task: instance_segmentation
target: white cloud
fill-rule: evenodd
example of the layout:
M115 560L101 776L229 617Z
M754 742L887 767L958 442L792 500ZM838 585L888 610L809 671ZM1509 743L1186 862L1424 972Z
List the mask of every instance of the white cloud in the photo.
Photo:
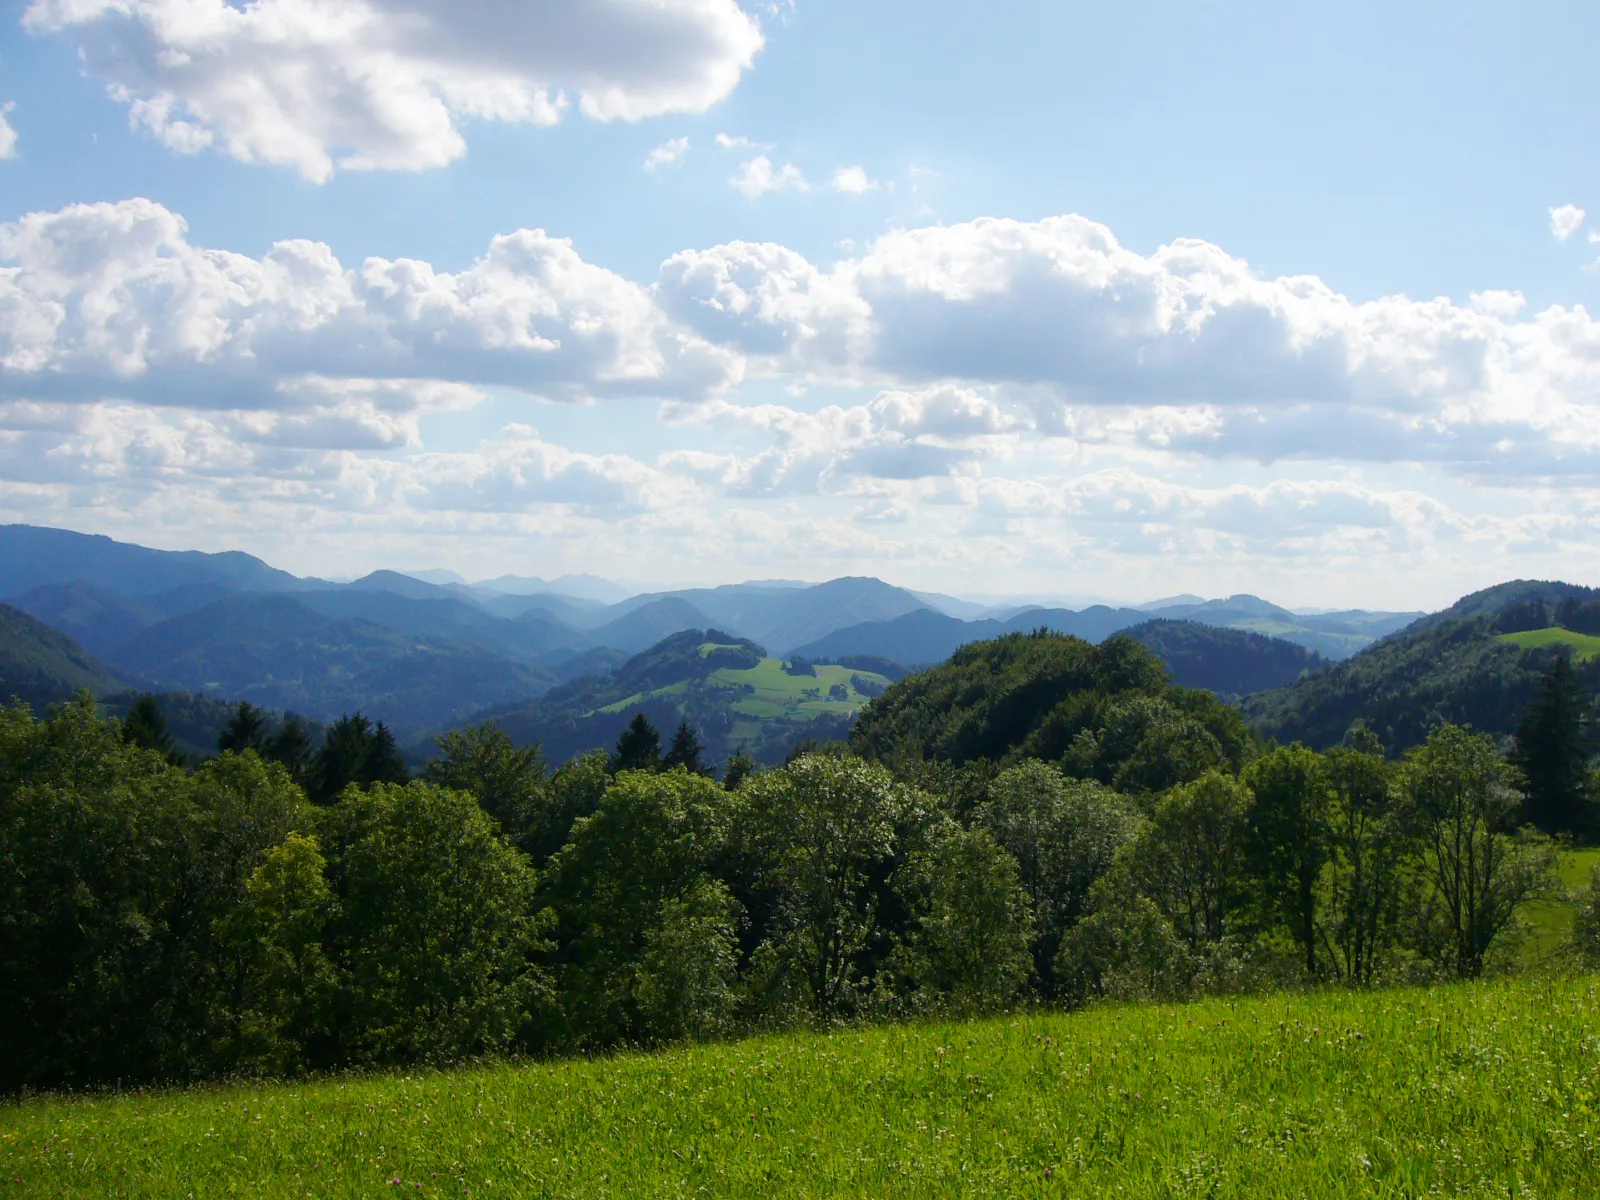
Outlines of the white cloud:
M1353 301L1314 277L1263 278L1213 244L1182 239L1143 256L1121 246L1106 227L1069 215L1035 222L989 219L893 232L825 272L786 248L738 243L676 255L664 265L655 292L664 309L706 337L750 356L752 372L898 387L950 380L1027 390L1056 427L1070 431L1074 414L1096 409L1201 412L1214 440L1188 439L1191 453L1326 456L1333 445L1359 460L1460 462L1466 472L1588 471L1600 444L1600 327L1584 309L1555 307L1528 316L1517 294L1481 292L1465 307L1445 299Z
M675 165L683 160L690 147L690 139L686 136L668 140L650 151L643 163L643 170L652 171L664 166Z
M865 169L859 166L837 167L832 178L832 185L835 190L848 195L860 195L880 188L880 182L870 179Z
M241 7L224 0L32 0L23 22L33 33L73 35L89 70L105 80L112 97L128 106L131 121L185 154L215 144L242 161L294 166L308 179L324 181L338 168L419 170L442 166L464 154L463 119L550 125L561 120L571 91L585 115L598 120L634 120L676 112L700 113L731 93L764 44L758 22L733 0L592 0L586 3L525 3L518 0L257 0Z
M1549 208L1550 229L1553 236L1562 242L1570 239L1581 227L1586 215L1583 209L1570 204Z
M14 109L14 103L7 102L0 105L0 161L9 159L15 156L18 137L16 131L7 118Z
M809 185L798 167L791 163L786 163L780 168L775 168L771 160L765 155L760 155L743 163L739 171L730 181L733 187L748 197L754 199L771 192L790 190L809 191Z
M741 135L737 136L730 135L724 132L720 132L715 135L715 140L718 146L725 151L742 150L768 150L773 148L773 144L757 142L747 137Z
M996 570L1047 587L1053 572L1116 571L1120 592L1265 588L1255 569L1415 580L1431 590L1472 575L1600 573L1600 327L1581 306L1530 311L1521 293L1483 290L1464 303L1394 297L1359 303L1312 277L1263 278L1216 246L1185 240L1139 255L1081 217L899 229L825 267L782 245L735 242L673 255L648 286L584 261L570 243L535 229L505 234L458 272L403 258L343 264L325 244L285 240L256 257L195 245L181 217L146 199L31 214L0 228L0 518L64 523L51 513L118 514L152 528L282 530L289 548L322 535L367 549L412 530L445 539L478 530L572 568L628 562L636 575L692 554L708 574L881 573L889 563L924 569L923 587ZM662 399L660 459L613 453L619 419L638 437L639 398ZM527 398L613 401L563 412L564 446L536 433L538 402ZM492 410L500 433L471 443Z
M239 408L290 408L304 380L384 381L427 389L438 383L509 387L553 399L706 393L723 387L739 369L737 358L672 325L645 289L582 259L569 242L532 229L494 238L485 254L463 271L447 274L417 260L373 258L348 268L322 243L280 241L260 259L193 246L182 218L148 199L35 213L0 230L0 281L0 395L96 400L110 396L212 408L221 391Z

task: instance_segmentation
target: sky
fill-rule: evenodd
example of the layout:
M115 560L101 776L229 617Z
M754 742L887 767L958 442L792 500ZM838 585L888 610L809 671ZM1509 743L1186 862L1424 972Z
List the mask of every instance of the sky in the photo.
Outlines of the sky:
M1260 594L1290 606L1434 608L1496 581L1529 576L1600 585L1600 72L1600 8L1576 3L1264 4L681 0L25 0L0 6L0 520L59 526L174 549L245 549L296 573L347 577L380 567L452 569L469 578L585 572L667 585L857 575L969 597Z

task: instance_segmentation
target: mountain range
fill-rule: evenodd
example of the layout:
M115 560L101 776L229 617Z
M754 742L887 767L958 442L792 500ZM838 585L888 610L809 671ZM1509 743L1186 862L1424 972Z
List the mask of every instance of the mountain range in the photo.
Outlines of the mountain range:
M378 571L347 583L294 576L241 552L164 551L68 531L15 525L0 527L0 600L76 643L99 675L78 676L100 691L115 686L255 703L325 721L359 708L415 740L486 711L520 711L573 679L613 674L631 658L686 630L719 630L783 661L798 658L825 664L873 660L892 679L908 668L941 661L964 642L1044 626L1096 640L1127 630L1169 661L1177 680L1232 696L1277 686L1365 646L1420 615L1359 612L1301 615L1247 595L1212 602L1185 595L1144 607L996 608L853 576L814 584L779 579L623 596L624 588L592 576L502 577L470 584L452 573ZM17 695L40 696L37 674Z

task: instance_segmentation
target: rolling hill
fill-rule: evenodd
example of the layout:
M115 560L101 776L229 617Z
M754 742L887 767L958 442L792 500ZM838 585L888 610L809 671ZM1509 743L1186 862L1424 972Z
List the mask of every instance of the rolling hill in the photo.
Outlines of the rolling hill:
M582 677L554 689L535 703L503 707L479 715L497 720L519 742L542 741L547 758L557 763L592 749L609 749L636 712L642 712L667 736L684 719L698 729L710 763L736 752L750 753L760 761L778 761L796 740L808 736L842 737L855 713L892 682L881 674L849 666L790 663L770 657L760 645L714 629L680 631L626 661L611 674Z
M1285 742L1299 740L1317 749L1338 743L1357 718L1368 720L1393 753L1421 743L1432 725L1446 720L1506 738L1513 732L1538 677L1558 655L1572 653L1566 638L1503 636L1506 617L1532 610L1528 619L1543 622L1545 608L1566 597L1591 598L1599 594L1572 585L1517 581L1476 593L1343 661L1291 684L1247 699L1243 707L1257 731ZM1575 672L1591 693L1600 687L1600 660L1575 656Z
M324 720L358 708L414 733L447 726L480 709L540 695L555 681L548 672L512 662L477 645L462 641L414 637L366 619L325 617L294 598L281 596L237 596L188 615L153 625L117 650L113 665L162 687L248 700L266 707L302 712Z
M0 603L0 703L9 703L14 697L36 707L67 699L84 688L100 695L126 690L129 684L93 658L74 641L18 609Z
M78 581L95 584L123 596L156 595L189 585L208 584L234 591L282 592L307 590L319 585L319 581L305 581L245 553L234 551L213 554L194 551L164 551L112 540L108 537L27 525L0 526L0 598L21 595L45 584Z
M1174 683L1182 687L1202 688L1223 697L1236 697L1287 685L1308 671L1317 671L1328 665L1322 656L1295 643L1257 633L1202 624L1192 621L1159 619L1120 631L1156 654L1166 666Z

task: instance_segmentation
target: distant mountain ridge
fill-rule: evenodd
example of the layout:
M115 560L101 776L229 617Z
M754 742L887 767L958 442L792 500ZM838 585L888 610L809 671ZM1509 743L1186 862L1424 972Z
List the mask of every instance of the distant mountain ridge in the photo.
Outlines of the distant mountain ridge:
M1179 619L1286 639L1335 658L1410 620L1411 614L1336 613L1299 616L1250 596L1136 608L998 608L910 590L868 577L847 577L814 584L777 579L631 595L613 604L595 597L624 590L594 576L501 577L467 585L453 572L376 571L347 583L295 577L247 554L162 551L63 530L0 526L0 598L68 636L117 675L329 717L354 707L412 730L442 727L479 708L535 701L565 680L608 670L683 630L717 629L789 657L914 665L940 662L963 643L1044 626L1096 641L1154 619ZM1193 669L1227 695L1250 680L1291 678L1297 659L1243 640L1209 640L1186 634ZM294 604L289 610L265 602L274 596Z
M1600 591L1557 582L1514 581L1472 593L1452 605L1376 642L1352 657L1273 691L1250 697L1242 706L1255 728L1266 736L1322 748L1338 743L1358 718L1370 724L1393 753L1421 743L1434 724L1449 721L1506 739L1513 733L1538 678L1558 656L1572 654L1563 644L1522 646L1506 635L1505 619L1531 607L1526 620L1509 622L1518 627L1549 621L1548 611L1564 599L1600 601ZM1591 696L1600 688L1600 660L1572 655L1575 674Z

